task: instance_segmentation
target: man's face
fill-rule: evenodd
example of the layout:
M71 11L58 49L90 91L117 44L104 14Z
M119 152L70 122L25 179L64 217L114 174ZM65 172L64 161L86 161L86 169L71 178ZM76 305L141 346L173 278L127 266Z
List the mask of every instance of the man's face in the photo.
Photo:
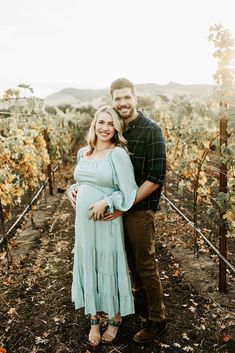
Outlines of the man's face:
M113 91L112 100L112 105L113 107L119 114L123 119L127 119L135 116L136 112L136 105L137 103L135 95L132 92L130 88L124 88L120 89L116 89Z

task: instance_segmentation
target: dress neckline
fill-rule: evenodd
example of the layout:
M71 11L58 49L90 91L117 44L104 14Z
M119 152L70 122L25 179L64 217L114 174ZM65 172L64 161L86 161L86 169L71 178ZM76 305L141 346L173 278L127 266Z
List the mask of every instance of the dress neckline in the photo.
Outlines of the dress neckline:
M105 157L101 159L93 158L84 158L84 155L82 155L83 160L88 161L97 161L95 162L99 161L103 161L107 159L116 146L112 147L114 148L110 148L110 150Z

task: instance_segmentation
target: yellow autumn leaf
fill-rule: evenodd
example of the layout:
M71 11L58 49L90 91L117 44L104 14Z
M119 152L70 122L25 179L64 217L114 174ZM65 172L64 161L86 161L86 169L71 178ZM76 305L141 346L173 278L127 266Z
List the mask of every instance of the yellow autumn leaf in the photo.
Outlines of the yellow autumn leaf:
M24 194L24 190L19 188L15 191L15 196L19 197L23 195Z
M235 216L234 212L230 211L232 210L227 210L225 214L223 215L223 219L225 219L230 222L234 221L235 220Z

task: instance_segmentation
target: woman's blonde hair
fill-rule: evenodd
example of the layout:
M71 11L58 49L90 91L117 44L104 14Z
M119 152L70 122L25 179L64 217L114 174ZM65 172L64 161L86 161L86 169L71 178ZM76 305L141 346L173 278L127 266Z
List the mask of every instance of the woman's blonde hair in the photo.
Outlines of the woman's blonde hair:
M102 107L97 110L93 119L91 123L89 131L87 137L87 141L89 149L88 149L87 153L88 155L92 153L96 145L97 137L95 131L95 126L97 121L99 117L103 112L107 113L112 117L115 130L115 134L111 140L115 145L116 146L120 146L126 148L127 148L127 142L125 138L123 137L122 132L124 127L124 123L122 119L120 118L118 114L111 106L107 105Z

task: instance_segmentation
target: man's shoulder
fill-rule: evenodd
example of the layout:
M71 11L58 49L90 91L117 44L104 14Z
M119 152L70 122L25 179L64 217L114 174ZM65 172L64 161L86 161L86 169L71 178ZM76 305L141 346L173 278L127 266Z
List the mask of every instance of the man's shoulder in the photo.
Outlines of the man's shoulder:
M152 129L160 129L160 127L158 123L154 120L153 120L149 117L145 115L140 111L138 111L139 115L139 123L146 128L146 127Z

